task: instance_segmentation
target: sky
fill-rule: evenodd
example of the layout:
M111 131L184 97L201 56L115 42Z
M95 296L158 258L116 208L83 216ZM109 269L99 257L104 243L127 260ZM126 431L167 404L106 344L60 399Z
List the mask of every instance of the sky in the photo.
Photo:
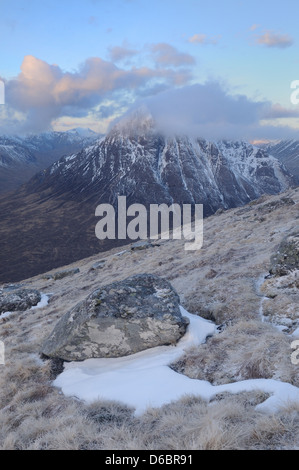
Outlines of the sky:
M1 0L0 31L0 77L5 87L5 104L0 104L0 133L34 133L51 130L65 130L77 127L87 127L104 134L114 121L132 108L145 103L156 119L174 123L176 130L189 130L203 137L255 140L297 137L299 128L299 105L291 101L291 83L299 78L299 37L298 20L299 6L296 0L273 1L267 0L204 0L42 0Z

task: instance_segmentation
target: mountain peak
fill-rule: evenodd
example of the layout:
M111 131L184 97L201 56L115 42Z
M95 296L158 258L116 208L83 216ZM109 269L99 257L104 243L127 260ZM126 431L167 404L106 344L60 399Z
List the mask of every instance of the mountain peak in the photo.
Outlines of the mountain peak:
M121 118L114 126L111 130L109 134L120 133L130 136L141 135L146 135L155 131L156 129L156 124L154 119L152 115L148 109L144 106L135 109Z
M80 137L85 138L93 137L97 135L97 133L91 129L90 128L86 128L79 127L75 128L74 128L67 131L67 133L72 134L78 134Z

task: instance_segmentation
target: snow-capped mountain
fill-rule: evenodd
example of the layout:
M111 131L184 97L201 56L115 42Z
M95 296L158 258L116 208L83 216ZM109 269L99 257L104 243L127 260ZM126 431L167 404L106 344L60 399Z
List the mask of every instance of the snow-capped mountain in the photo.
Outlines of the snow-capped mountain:
M183 136L167 137L158 132L151 117L146 116L143 120L138 115L138 119L128 119L116 125L106 137L87 147L79 153L64 157L56 162L43 173L35 176L28 187L29 191L39 191L52 188L57 195L70 191L73 195L80 195L80 199L87 197L95 202L114 203L118 195L126 195L130 202L137 202L147 205L151 203L203 203L206 215L212 214L220 207L229 208L244 204L264 193L274 194L284 190L292 183L292 179L282 164L264 150L245 142L234 142L230 141L210 142L202 139Z
M13 136L0 136L0 193L15 189L21 184L28 180L31 176L42 169L46 168L63 155L72 152L77 152L100 136L89 129L83 129L79 128L63 132L47 132L37 135L29 135L25 137Z
M139 117L119 122L107 135L77 153L69 154L35 176L10 198L0 199L0 238L2 246L0 250L0 280L14 281L58 267L126 242L122 240L98 240L95 235L95 228L98 218L94 216L97 205L103 203L117 204L117 196L127 195L127 204L138 203L142 204L203 203L205 216L212 214L219 208L230 208L243 205L265 193L276 194L293 184L293 180L283 164L263 150L244 142L233 142L229 141L211 142L198 138L183 136L166 136L157 130L152 117Z
M299 183L299 140L282 140L267 144L263 147L267 152L275 157L281 161L295 177L298 185Z

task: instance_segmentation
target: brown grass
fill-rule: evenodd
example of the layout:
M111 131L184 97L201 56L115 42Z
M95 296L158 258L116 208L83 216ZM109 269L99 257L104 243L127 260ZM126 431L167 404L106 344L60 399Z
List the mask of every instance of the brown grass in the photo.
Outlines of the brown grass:
M286 193L296 201L296 205L278 208L265 216L262 222L256 216L258 207L282 196L268 197L247 207L243 214L234 209L206 219L204 225L204 247L197 253L184 251L183 241L164 242L161 246L137 252L128 251L116 257L117 249L81 261L69 267L80 267L80 273L57 281L47 280L40 276L24 281L24 287L33 287L52 295L48 306L43 309L16 313L5 319L0 319L0 340L4 341L6 365L0 365L0 449L7 449L189 449L299 449L299 413L298 404L291 403L274 416L265 415L255 410L255 406L267 397L258 392L242 393L236 395L222 394L207 403L197 397L187 397L158 409L150 409L140 417L135 418L132 410L120 403L100 401L88 405L77 400L65 397L50 384L53 377L51 363L40 361L39 352L43 340L49 334L60 317L96 287L142 272L155 273L171 281L181 297L181 302L188 310L213 320L221 326L220 333L199 347L191 350L173 366L177 370L191 377L207 380L214 384L220 384L253 378L274 378L299 386L298 367L291 364L291 339L269 324L260 322L259 309L262 293L257 291L256 283L260 275L268 270L270 257L287 231L294 228L298 214L299 189ZM263 289L275 289L275 315L284 304L293 313L295 295L294 291L269 282ZM103 269L90 272L92 264L102 258L108 259Z

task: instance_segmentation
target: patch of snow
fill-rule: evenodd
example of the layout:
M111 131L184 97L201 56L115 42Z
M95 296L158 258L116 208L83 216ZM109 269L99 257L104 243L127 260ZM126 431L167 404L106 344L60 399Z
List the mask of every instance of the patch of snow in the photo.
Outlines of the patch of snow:
M292 334L291 336L295 337L299 337L299 326Z
M9 317L13 312L8 311L6 312L5 312L1 314L0 315L0 319Z
M42 293L41 295L41 299L39 303L35 306L31 307L31 310L42 308L48 305L49 300L49 296L45 294Z
M273 326L277 329L282 332L288 330L288 327L286 326L285 325L272 323Z
M100 399L120 401L135 408L135 414L140 415L149 407L160 407L172 401L180 399L185 395L198 395L209 402L216 394L225 392L236 393L245 391L258 390L270 393L270 397L256 407L258 410L273 413L289 401L299 401L299 389L290 384L271 379L258 379L248 380L216 386L212 385L207 381L192 379L176 372L169 367L171 363L181 357L188 348L199 345L205 341L206 337L216 333L216 327L212 322L191 314L181 307L182 315L191 320L186 333L176 346L165 346L149 349L133 355L119 358L99 359L89 359L82 362L65 363L64 370L53 383L54 386L59 387L66 396L74 396L85 401L90 402Z
M124 250L117 253L113 255L115 256L120 256L128 251L129 250Z

